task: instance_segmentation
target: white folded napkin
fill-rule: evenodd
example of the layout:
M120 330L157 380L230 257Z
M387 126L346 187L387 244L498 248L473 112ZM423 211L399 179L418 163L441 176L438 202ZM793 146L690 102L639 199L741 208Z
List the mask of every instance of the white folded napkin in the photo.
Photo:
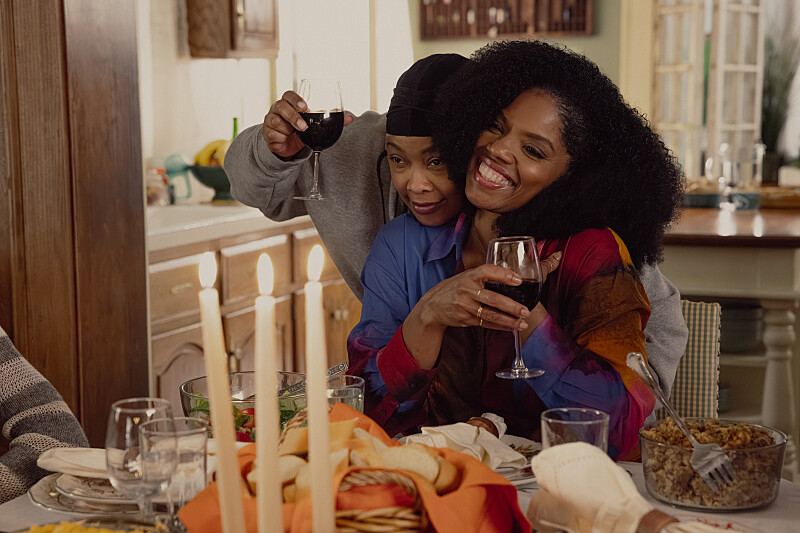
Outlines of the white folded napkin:
M108 479L108 474L106 468L106 457L104 449L86 448L61 448L48 449L39 456L37 463L40 468L53 472L58 472L77 476L101 479Z
M527 514L535 529L544 532L565 531L569 533L635 533L642 517L654 508L639 492L628 473L616 464L600 449L587 443L575 442L546 448L532 459L531 466L539 485L539 490L533 496Z
M509 467L520 468L526 465L526 460L524 456L513 449L485 429L464 423L458 423L449 425L422 428L422 433L407 436L403 440L408 443L412 442L425 444L432 447L449 448L471 456L482 462L494 470L500 467ZM490 413L484 413L483 417L488 418L494 422L502 436L506 428L502 418Z

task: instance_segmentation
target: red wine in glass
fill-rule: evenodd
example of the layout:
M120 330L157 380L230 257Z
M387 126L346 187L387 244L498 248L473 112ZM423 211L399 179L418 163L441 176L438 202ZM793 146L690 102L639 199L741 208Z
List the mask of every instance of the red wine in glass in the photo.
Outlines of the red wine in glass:
M308 126L305 131L298 131L298 135L302 142L311 148L313 152L313 181L311 190L305 195L294 197L299 200L324 200L319 188L319 166L320 152L332 146L340 137L344 123L344 115L340 89L338 81L319 79L303 79L299 89L299 94L306 104L308 112L300 113Z
M542 274L541 266L534 238L528 236L499 237L490 241L488 246L486 263L501 266L514 272L522 278L522 284L513 286L494 281L487 282L483 285L486 289L509 297L531 309L537 304L540 297ZM497 377L508 379L533 378L543 374L544 370L527 368L522 358L519 332L516 328L513 332L515 344L515 357L511 368L501 370L496 372Z
M329 148L338 140L343 130L344 118L344 114L341 110L329 113L323 112L313 112L301 113L301 115L309 127L304 131L297 131L302 142L316 152Z
M530 310L538 303L540 297L541 283L537 280L523 279L521 285L515 286L509 285L494 281L489 281L484 284L485 288L508 297L522 304Z

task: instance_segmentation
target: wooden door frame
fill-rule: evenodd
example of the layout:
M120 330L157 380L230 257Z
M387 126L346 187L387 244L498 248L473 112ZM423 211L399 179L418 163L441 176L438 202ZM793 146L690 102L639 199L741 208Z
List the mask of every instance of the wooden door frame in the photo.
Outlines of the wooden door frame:
M93 446L102 446L109 404L120 398L148 394L147 276L136 38L135 0L104 3L91 0L48 1L4 0L0 6L0 79L2 86L0 105L0 147L0 324L11 336L23 355L56 386L82 423Z

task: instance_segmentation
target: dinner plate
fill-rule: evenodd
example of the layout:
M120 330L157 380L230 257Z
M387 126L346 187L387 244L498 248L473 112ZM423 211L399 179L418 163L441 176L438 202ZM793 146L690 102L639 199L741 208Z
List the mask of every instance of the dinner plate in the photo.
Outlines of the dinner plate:
M76 499L92 503L136 504L135 500L128 498L116 491L116 490L108 480L75 476L67 474L63 474L56 478L54 484L54 488L61 494L69 498Z
M507 434L504 434L500 439L500 440L525 457L528 464L530 463L531 458L542 450L542 444L526 438Z
M163 532L163 530L152 524L144 522L131 518L103 517L97 517L68 522L74 524L87 528L126 532L143 531L148 533ZM30 529L13 532L15 533L27 533ZM40 527L49 524L41 524Z
M55 488L55 480L63 474L55 473L44 477L27 491L29 498L35 506L48 510L80 515L91 514L95 515L104 513L123 514L133 514L138 513L138 506L134 504L101 503L89 502L66 497L58 492Z
M504 434L500 440L525 457L527 464L521 468L500 468L496 471L507 478L512 485L519 487L536 483L536 479L530 467L530 459L543 449L541 444L526 438L507 434Z

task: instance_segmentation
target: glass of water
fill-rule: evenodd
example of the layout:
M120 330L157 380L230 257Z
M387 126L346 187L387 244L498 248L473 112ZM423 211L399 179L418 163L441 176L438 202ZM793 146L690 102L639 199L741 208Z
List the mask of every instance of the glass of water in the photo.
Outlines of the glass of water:
M207 450L209 422L205 419L189 417L176 417L172 419L157 419L141 424L142 451L154 451L164 446L174 446L177 451L177 465L164 493L167 506L167 515L156 515L156 521L171 531L183 533L187 531L177 514L178 510L205 488L207 484Z
M598 447L607 453L609 418L608 414L600 410L585 408L552 408L541 413L541 435L543 448L571 442L585 442Z
M328 377L328 398L331 405L341 402L346 404L359 412L363 412L364 406L365 380L361 377L349 375L334 375Z
M169 401L161 398L140 397L120 400L111 405L106 435L106 463L110 481L117 490L126 496L136 499L141 513L146 521L152 521L151 498L165 490L177 464L177 453L174 439L166 441L156 449L144 449L139 428L146 422L156 419L172 420L172 409Z

